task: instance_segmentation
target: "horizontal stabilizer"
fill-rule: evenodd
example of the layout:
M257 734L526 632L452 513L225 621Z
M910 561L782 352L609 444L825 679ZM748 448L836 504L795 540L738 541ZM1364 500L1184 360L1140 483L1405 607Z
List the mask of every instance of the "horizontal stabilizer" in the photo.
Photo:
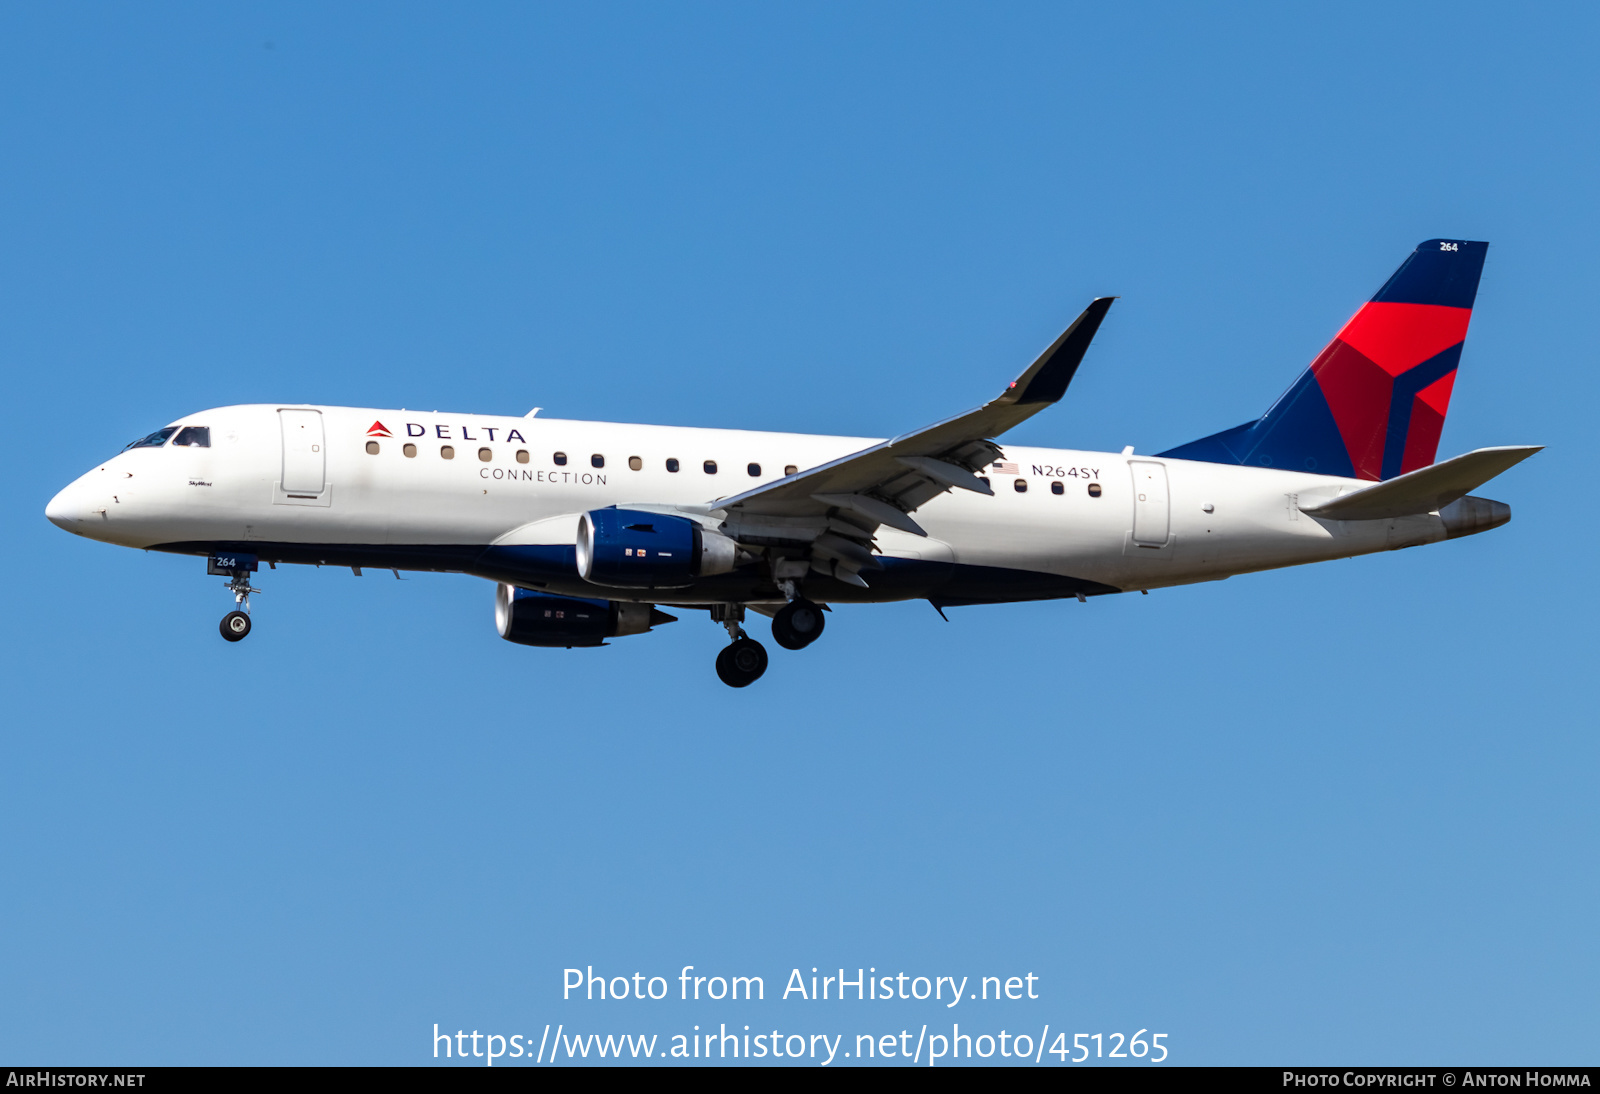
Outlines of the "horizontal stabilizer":
M1477 450L1376 484L1319 504L1299 506L1301 511L1313 517L1337 520L1373 520L1433 512L1446 506L1540 450L1544 446L1503 446Z

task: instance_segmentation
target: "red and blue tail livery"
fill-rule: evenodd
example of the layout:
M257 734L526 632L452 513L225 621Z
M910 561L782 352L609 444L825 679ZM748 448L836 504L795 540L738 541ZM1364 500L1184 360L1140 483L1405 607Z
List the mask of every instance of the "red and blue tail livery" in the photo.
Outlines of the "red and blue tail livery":
M1229 464L1263 466L1382 481L1433 464L1488 246L1487 242L1435 239L1421 243L1372 299L1360 309L1296 381L1260 419L1161 453L1165 457Z

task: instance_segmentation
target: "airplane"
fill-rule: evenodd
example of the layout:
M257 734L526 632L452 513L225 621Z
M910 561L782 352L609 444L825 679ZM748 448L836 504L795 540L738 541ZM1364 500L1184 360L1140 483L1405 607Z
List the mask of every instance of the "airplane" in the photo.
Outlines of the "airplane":
M494 619L501 638L530 647L594 647L677 620L662 608L703 610L730 635L715 664L722 682L744 688L766 672L768 653L743 627L750 611L770 618L773 639L786 650L803 650L822 635L830 605L928 599L934 608L1106 595L1211 581L1256 571L1411 547L1484 532L1510 520L1510 506L1468 493L1543 447L1490 447L1434 462L1488 243L1434 238L1417 248L1261 418L1152 455L1001 445L998 437L1063 398L1115 297L1099 297L1014 381L982 407L889 439L606 423L521 417L277 403L220 407L185 416L140 439L64 488L47 504L46 518L66 531L111 544L204 557L235 598L219 630L232 643L251 633L250 597L262 563L461 573L496 583Z

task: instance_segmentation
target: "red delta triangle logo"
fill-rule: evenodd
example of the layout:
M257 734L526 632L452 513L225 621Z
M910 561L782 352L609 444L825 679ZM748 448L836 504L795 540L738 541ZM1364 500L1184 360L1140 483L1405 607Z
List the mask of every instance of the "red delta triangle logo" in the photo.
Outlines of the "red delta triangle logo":
M366 431L366 435L376 437L392 437L391 432L379 421L375 421L371 427Z

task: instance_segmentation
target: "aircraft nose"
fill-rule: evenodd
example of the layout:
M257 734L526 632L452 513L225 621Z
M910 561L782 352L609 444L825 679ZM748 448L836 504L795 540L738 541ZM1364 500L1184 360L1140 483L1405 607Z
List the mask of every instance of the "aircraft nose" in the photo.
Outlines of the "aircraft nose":
M70 496L73 492L70 486L56 494L46 506L45 515L50 522L64 529L71 530L71 525L79 519L74 515L75 511Z
M54 496L46 506L45 515L50 522L65 530L81 534L91 514L90 491L85 488L85 484L80 480L66 486Z

